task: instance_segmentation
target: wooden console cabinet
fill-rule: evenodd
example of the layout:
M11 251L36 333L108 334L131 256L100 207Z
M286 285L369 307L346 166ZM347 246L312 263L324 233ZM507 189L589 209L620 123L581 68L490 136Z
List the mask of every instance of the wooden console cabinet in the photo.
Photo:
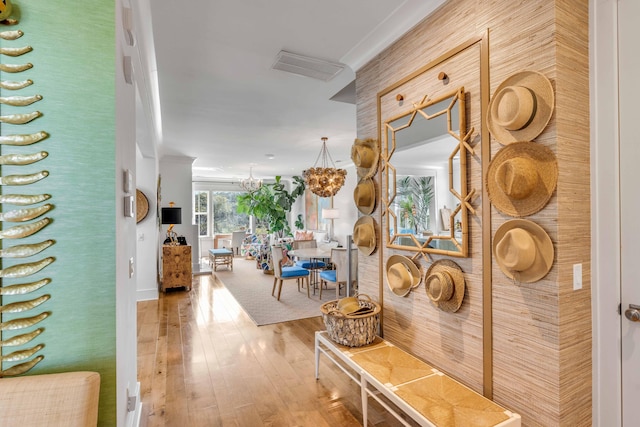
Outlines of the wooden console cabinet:
M191 290L192 280L192 250L191 246L185 245L176 246L164 245L162 251L162 263L163 269L161 285L161 291L165 291L170 288L183 287L187 290Z

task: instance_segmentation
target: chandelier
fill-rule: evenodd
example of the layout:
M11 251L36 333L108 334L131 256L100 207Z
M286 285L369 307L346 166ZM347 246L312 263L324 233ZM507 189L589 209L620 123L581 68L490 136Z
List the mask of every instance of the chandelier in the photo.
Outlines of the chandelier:
M252 167L250 167L250 173L248 178L244 179L241 180L240 185L243 189L249 192L253 192L256 191L261 188L262 184L262 180L260 179L255 179L252 175Z
M303 171L303 177L308 188L312 192L320 197L329 197L335 195L343 185L345 181L346 171L343 169L336 169L331 157L326 146L327 137L320 138L323 142L321 151L313 167ZM329 167L329 160L331 163L331 167ZM320 165L317 164L321 161Z

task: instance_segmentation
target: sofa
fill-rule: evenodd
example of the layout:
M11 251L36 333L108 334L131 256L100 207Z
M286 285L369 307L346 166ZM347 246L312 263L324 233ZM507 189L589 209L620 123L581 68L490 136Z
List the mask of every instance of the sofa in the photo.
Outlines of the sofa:
M100 384L100 376L97 372L79 371L60 373L0 378L0 425L7 426L95 427L97 425Z

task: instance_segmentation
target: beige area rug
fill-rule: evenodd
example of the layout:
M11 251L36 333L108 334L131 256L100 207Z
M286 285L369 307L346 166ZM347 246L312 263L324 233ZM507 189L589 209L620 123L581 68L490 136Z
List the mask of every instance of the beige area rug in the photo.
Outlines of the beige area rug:
M313 317L321 315L320 306L324 303L335 298L335 288L323 289L323 301L319 300L318 290L313 296L313 289L310 290L310 298L307 298L306 287L298 292L295 279L284 281L281 294L280 302L271 294L274 276L265 274L260 270L256 269L256 261L242 258L234 258L233 272L225 267L219 267L214 273L245 311L258 326Z

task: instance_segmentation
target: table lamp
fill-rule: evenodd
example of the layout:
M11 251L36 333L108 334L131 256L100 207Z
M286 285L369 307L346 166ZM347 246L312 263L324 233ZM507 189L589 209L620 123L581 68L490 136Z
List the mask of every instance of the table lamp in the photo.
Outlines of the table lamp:
M161 210L161 224L169 224L167 231L167 239L171 242L168 244L176 245L178 244L177 239L177 234L173 230L174 224L181 224L181 207L174 207L175 203L170 201L169 207L163 207Z
M339 217L339 210L335 208L323 208L322 211L322 218L330 220L330 226L326 241L329 242L333 240L333 223L334 219L338 219Z

